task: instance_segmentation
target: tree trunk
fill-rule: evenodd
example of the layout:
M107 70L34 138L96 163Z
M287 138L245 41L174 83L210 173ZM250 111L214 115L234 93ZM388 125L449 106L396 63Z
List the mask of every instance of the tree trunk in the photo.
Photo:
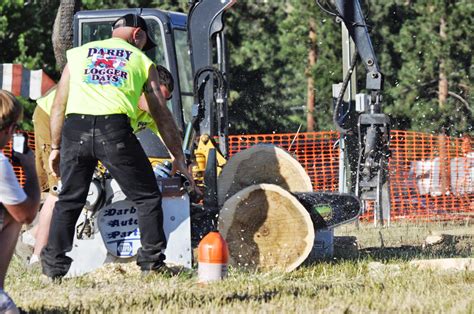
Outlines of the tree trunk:
M229 198L241 190L251 185L265 183L274 184L278 185L291 192L312 192L312 186L311 179L299 162L284 150L272 145L265 144L263 145L255 145L234 155L226 164L221 173L218 179L218 204L221 205Z
M446 73L445 64L445 59L441 58L439 62L439 73L438 96L438 101L441 109L444 105L448 97L448 81ZM446 41L447 36L446 31L446 20L444 16L440 20L440 30L441 44L444 45Z
M440 162L440 188L442 195L447 195L450 190L450 164L449 147L449 143L448 138L445 134L445 131L443 127L442 132L438 137L439 154Z
M229 264L235 267L242 267L261 270L271 270L278 269L290 272L300 265L309 255L313 247L315 235L313 224L309 214L297 198L277 185L269 184L259 184L250 186L240 191L226 201L219 215L219 230L226 241L229 249Z
M61 0L54 23L52 37L53 49L57 65L56 68L62 72L67 62L66 53L67 50L73 47L73 19L74 15L79 9L81 5L81 0Z
M316 24L313 18L310 18L309 23L309 32L308 39L309 37L310 46L308 54L308 66L306 70L307 78L307 131L312 133L315 129L314 110L315 98L315 94L314 79L312 75L312 71L316 63L317 57L317 46L316 39L317 41L316 28Z

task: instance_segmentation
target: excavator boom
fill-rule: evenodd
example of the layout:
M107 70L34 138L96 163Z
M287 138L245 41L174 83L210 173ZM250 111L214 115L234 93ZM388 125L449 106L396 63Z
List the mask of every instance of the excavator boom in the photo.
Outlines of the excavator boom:
M390 209L389 195L388 160L390 153L389 147L390 131L390 118L382 113L382 100L383 78L377 58L375 54L363 12L359 0L335 0L338 18L343 21L349 35L353 41L366 70L366 89L370 94L367 98L369 102L358 107L363 109L358 113L357 126L353 126L347 129L342 129L342 136L349 141L357 141L358 143L356 151L347 152L353 155L348 157L349 160L357 160L356 169L350 171L356 171L354 191L362 200L375 201L376 216L383 223L385 217ZM344 82L340 96L344 93L348 82ZM341 97L336 102L335 111L339 108ZM355 60L351 60L351 65L355 67ZM353 68L348 71L353 72Z

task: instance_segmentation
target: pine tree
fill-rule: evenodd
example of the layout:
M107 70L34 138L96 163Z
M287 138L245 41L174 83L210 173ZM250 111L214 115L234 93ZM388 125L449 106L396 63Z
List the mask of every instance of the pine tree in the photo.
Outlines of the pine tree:
M258 1L238 1L226 14L225 26L229 43L230 71L229 80L231 91L229 115L232 133L293 132L301 125L304 131L314 118L314 130L333 129L332 116L332 84L342 81L341 38L340 25L330 16L322 12L312 0ZM372 41L385 79L383 110L391 116L394 128L438 132L443 128L447 134L474 133L474 97L472 92L474 35L473 28L474 4L467 0L421 0L399 1L374 0L363 2L371 30ZM30 1L0 1L0 45L9 49L0 49L0 61L4 63L18 62L32 69L42 68L56 80L60 74L56 69L51 39L52 25L60 0ZM164 0L82 0L82 10L147 7L188 13L188 1ZM359 87L362 92L365 82L365 70L359 65Z
M472 30L472 17L474 13L474 5L467 1L413 1L408 7L412 18L405 21L400 31L399 41L395 43L395 47L401 57L402 65L397 76L398 84L391 93L394 100L394 104L391 110L396 117L404 117L408 123L407 127L422 131L439 132L443 129L447 134L474 133L473 126L474 121L472 103L473 98L469 90L472 83L472 53L474 42Z

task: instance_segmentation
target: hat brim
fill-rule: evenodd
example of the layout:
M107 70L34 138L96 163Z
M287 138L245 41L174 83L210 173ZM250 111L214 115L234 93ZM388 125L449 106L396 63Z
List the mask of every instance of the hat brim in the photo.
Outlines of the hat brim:
M145 45L142 50L145 51L151 50L152 49L156 47L156 45L154 41L153 41L147 31L146 33L147 37L147 41Z

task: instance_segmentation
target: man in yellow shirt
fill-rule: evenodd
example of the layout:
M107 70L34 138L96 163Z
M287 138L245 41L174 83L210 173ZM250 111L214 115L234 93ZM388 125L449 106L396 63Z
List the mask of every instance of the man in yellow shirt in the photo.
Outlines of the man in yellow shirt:
M181 146L180 132L161 92L159 82L159 74L152 62L142 51L154 47L145 22L139 15L128 14L115 21L111 39L93 42L67 51L68 62L61 77L51 113L52 151L50 157L50 166L54 173L61 176L62 188L54 209L48 241L41 254L43 273L52 279L61 278L67 273L72 261L66 254L72 247L75 224L85 203L89 186L95 168L99 159L116 180L127 197L137 205L138 223L141 233L141 247L138 252L137 263L143 271L166 271L165 256L166 240L163 229L163 215L161 205L161 195L150 163L137 139L132 132L130 120L136 119L136 104L144 90L150 112L166 145L174 158L173 170L183 173L194 187L194 182L187 168Z
M134 132L137 132L146 128L149 128L152 132L161 137L159 133L156 125L150 113L149 109L148 104L144 95L143 94L140 98L138 105L139 113L138 111L136 120L132 120L131 123ZM174 81L172 75L169 70L164 67L160 65L156 65L159 75L160 89L162 93L166 100L170 100L174 89Z
M56 86L45 94L44 96L37 100L37 106L34 111L33 118L35 133L35 153L36 168L41 189L44 192L49 192L44 202L40 212L38 224L27 233L29 236L34 238L34 250L29 262L31 264L38 262L41 251L47 243L53 209L57 199L57 195L58 178L53 175L49 167L48 161L51 150L51 139L50 116L51 108L56 92ZM138 111L136 121L130 121L134 132L147 128L156 134L161 137L154 121L149 112L148 104L143 93L138 104ZM174 81L171 73L164 66L156 65L158 72L161 92L167 101L171 99L174 86Z

